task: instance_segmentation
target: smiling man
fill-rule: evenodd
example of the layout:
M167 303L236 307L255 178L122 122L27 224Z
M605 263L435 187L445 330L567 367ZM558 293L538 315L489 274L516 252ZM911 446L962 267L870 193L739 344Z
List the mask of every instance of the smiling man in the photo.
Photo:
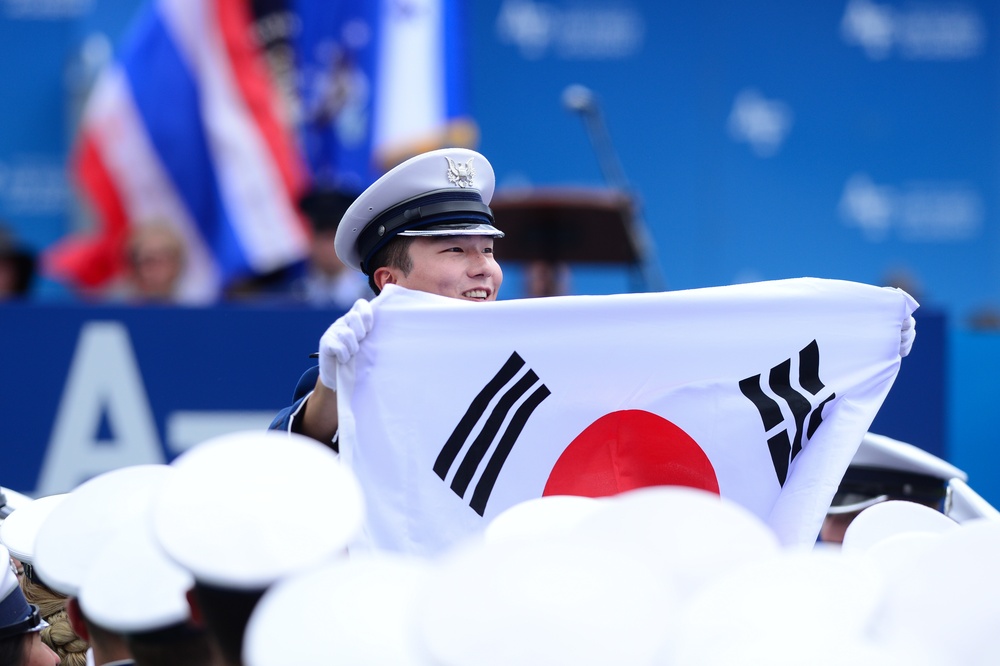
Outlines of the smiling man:
M364 273L376 295L388 284L448 297L481 302L496 300L504 275L493 254L494 239L504 236L495 226L490 204L496 179L492 167L483 155L469 149L453 148L428 152L411 158L386 173L359 196L345 214L338 227L335 242L336 253L346 266ZM372 316L368 301L361 299L328 329L320 340L319 365L304 374L296 388L294 404L277 415L270 428L304 434L337 448L336 364L345 362L357 351L360 340L371 330Z

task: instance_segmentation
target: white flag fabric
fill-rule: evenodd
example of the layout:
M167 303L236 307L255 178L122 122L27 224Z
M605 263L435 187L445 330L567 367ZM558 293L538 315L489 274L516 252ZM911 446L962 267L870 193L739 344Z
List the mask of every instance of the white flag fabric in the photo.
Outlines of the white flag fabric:
M662 293L563 297L473 303L390 286L372 301L374 324L356 356L338 370L341 456L357 475L365 491L369 517L356 549L374 548L432 556L482 529L501 511L524 500L552 494L602 496L649 485L686 485L716 492L743 505L771 526L786 546L812 546L838 483L898 374L901 325L918 305L906 292L843 281L805 278Z

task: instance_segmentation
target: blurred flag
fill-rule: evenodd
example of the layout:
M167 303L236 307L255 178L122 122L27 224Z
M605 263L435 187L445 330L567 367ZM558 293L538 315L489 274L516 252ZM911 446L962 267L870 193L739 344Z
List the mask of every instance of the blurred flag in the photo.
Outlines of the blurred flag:
M299 124L302 142L314 179L325 186L358 192L402 160L423 151L446 146L475 146L479 132L468 115L466 86L468 59L463 0L291 0L302 26L295 43L300 80Z
M683 485L718 493L744 506L771 526L785 545L812 547L838 484L899 371L900 326L917 305L905 292L842 281L799 279L665 293L563 297L470 303L390 286L372 302L376 324L353 359L338 372L341 454L365 487L368 516L362 546L432 555L481 530L496 515L521 501L545 495L603 496L650 485Z
M96 235L68 239L45 256L47 272L85 287L101 286L121 270L124 244L132 225L157 222L172 223L187 241L189 254L181 288L183 302L209 302L217 297L221 288L239 278L270 272L304 259L310 235L294 203L305 186L306 173L291 132L277 110L278 100L252 32L252 20L248 0L155 0L143 8L121 44L113 62L101 73L85 108L72 167L77 180L91 202L99 224Z

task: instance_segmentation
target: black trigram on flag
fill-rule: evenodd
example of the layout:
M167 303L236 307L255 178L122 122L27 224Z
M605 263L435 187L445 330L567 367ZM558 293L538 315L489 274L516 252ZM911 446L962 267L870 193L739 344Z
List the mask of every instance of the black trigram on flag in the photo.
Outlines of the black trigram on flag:
M436 474L445 481L463 451L450 485L453 491L464 499L471 483L491 447L493 451L473 490L469 504L478 514L482 515L501 470L516 441L532 413L543 400L550 395L550 391L530 368L521 374L526 362L515 352L474 399L440 452L433 467Z
M784 486L790 464L803 447L803 436L807 442L811 438L823 420L823 409L826 403L835 398L835 392L824 398L818 397L825 387L819 376L820 351L818 343L814 340L798 353L798 387L809 394L804 393L793 386L791 378L792 359L786 360L771 369L766 383L773 393L786 403L794 419L792 424L786 423L779 403L764 391L760 374L741 380L739 384L742 393L753 402L759 411L768 440L768 444L775 471L780 485ZM814 407L813 400L818 401Z

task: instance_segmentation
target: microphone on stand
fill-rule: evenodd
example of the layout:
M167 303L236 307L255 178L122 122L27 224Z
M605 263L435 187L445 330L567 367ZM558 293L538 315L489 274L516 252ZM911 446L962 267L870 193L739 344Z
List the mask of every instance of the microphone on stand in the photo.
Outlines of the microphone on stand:
M644 283L647 290L654 291L665 291L665 282L661 274L648 230L645 225L637 198L633 195L616 150L607 129L597 97L593 91L581 84L572 84L565 88L562 95L563 106L568 110L581 116L606 183L612 188L620 190L631 199L634 214L628 222L628 231L636 250Z
M562 101L565 108L581 116L605 180L609 186L626 192L630 189L622 167L606 126L596 95L588 88L579 84L571 84L563 90Z
M579 112L592 112L596 110L596 103L593 91L583 85L577 84L568 85L564 90L562 99L564 105L567 109Z

